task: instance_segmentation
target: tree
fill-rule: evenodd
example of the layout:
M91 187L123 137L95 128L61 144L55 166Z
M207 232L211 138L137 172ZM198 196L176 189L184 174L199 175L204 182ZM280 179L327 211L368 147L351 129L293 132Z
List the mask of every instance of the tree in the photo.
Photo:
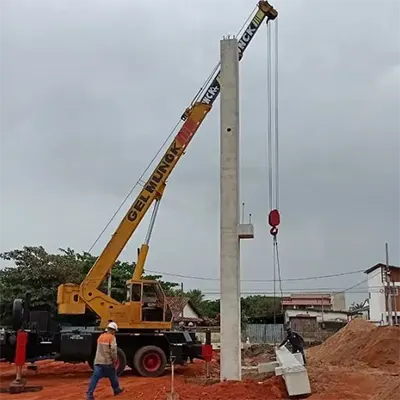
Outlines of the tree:
M214 319L219 315L220 311L220 299L212 300L205 299L201 304L200 311L201 311L203 316Z
M360 303L354 302L350 305L349 310L350 311L356 311L364 307L364 302Z
M259 295L254 295L241 298L242 317L246 317L248 319L257 317L261 317L270 316L274 313L280 313L280 304L281 299L276 297L263 296Z
M191 301L194 306L200 311L202 310L202 305L204 301L204 295L201 290L197 289L192 289L185 293L185 297L188 297Z

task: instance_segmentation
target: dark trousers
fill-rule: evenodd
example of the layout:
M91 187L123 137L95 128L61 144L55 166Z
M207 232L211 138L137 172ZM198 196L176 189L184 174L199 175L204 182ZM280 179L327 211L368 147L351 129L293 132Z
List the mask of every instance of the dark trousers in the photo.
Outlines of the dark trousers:
M119 383L115 367L112 365L102 365L96 364L98 365L94 365L94 369L93 374L90 380L88 389L87 394L87 399L93 399L93 394L96 388L98 381L102 378L109 378L110 382L115 395L119 392Z

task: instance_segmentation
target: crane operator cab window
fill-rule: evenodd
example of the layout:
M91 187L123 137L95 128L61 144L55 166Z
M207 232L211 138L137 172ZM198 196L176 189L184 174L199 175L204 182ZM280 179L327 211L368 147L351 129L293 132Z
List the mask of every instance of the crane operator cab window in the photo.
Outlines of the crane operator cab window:
M130 291L128 288L128 298L129 296L128 301L139 302L141 301L141 289L142 286L139 282L138 284L134 284L130 285Z
M139 282L137 283L133 283L128 286L127 295L127 301L140 302L142 307L142 317L143 321L165 321L164 314L164 309L165 297L163 292L158 282Z

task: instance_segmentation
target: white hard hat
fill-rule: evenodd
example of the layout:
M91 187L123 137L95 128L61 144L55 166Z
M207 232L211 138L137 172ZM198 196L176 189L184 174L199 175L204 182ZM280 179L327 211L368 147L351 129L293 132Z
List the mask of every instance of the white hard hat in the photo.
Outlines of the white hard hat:
M188 326L191 327L195 326L194 325L193 322L189 322Z
M110 322L107 326L107 328L114 329L112 330L118 331L118 325L114 322Z

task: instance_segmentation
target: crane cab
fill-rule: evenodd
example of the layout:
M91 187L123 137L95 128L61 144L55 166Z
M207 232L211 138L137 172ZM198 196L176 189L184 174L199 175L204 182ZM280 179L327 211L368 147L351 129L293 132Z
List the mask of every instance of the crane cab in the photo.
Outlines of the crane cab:
M135 307L137 315L131 315L132 319L145 324L148 322L160 322L171 323L172 319L172 313L163 290L160 283L156 281L148 280L136 281L130 279L127 283L127 304L136 304L140 306L137 308Z

